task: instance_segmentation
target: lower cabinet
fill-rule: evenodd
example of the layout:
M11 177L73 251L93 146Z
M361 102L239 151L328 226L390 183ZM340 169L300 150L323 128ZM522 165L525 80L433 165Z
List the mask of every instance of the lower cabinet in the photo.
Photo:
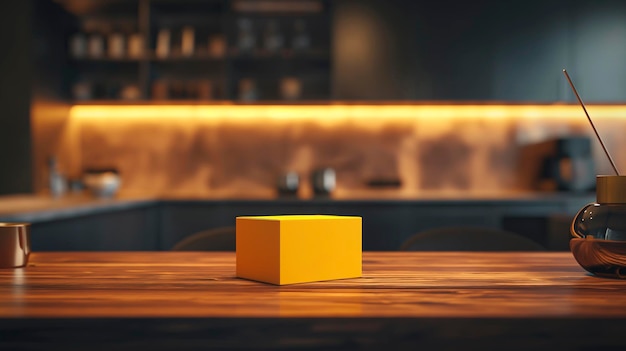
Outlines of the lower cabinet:
M496 202L474 203L470 202L362 201L301 201L297 200L271 201L169 201L156 202L139 208L116 210L64 219L37 222L32 224L32 246L34 251L73 251L77 250L122 251L170 250L176 243L188 236L200 231L225 226L234 226L236 217L256 215L327 214L361 216L363 221L363 251L397 251L404 241L414 234L427 229L449 226L460 226L500 228L526 236L551 250L568 250L568 224L573 215L568 204L560 202L530 203L518 202L505 204Z
M231 201L215 202L193 201L172 201L162 203L160 207L160 247L165 250L169 250L179 241L192 234L203 230L226 226L235 226L237 216L305 214L322 214L322 207L310 202L293 200L293 202L289 201L274 202L270 201Z
M550 229L559 227L554 226L550 219L555 216L569 217L567 206L560 202L535 204L516 203L504 204L496 202L477 204L471 202L465 203L444 203L388 201L296 201L292 203L283 201L250 201L213 203L201 202L171 202L162 204L160 208L160 248L167 250L184 238L198 231L225 226L234 226L236 216L294 214L328 214L361 216L363 223L363 251L395 251L412 235L427 229L448 226L497 228L504 229L528 237L549 249L560 250L567 249L563 244L564 240L568 240L567 235L561 238L557 236L556 244Z
M110 211L94 214L63 219L31 223L31 233L32 251L150 251L159 249L158 230L158 213L155 205L145 207Z

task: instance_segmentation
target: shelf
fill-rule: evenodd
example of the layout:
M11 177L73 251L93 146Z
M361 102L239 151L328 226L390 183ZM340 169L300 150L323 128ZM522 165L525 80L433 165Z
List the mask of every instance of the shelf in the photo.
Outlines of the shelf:
M135 57L118 57L120 58L112 57L100 57L98 58L86 57L84 58L72 58L68 59L72 62L81 63L138 63L145 60L147 59L143 57L133 58Z
M308 103L304 99L296 101L279 100L280 78L295 77L302 82L302 97L321 99L330 96L331 64L331 20L329 8L330 2L326 0L257 0L247 1L225 0L90 0L95 3L90 5L88 10L69 12L76 16L76 22L89 21L103 22L103 27L112 26L120 22L110 14L117 14L137 26L132 31L144 37L144 54L139 57L109 57L107 48L108 38L104 37L104 55L100 57L68 57L67 73L71 80L67 94L78 97L74 89L106 89L105 93L92 93L95 100L78 100L75 104L107 104L118 103L126 105L145 104L252 104L264 103L295 104ZM249 17L254 24L255 49L248 53L238 51L239 18ZM262 46L267 21L276 19L283 38L283 49L271 53ZM174 99L156 102L149 97L162 98L172 95L172 84L185 83L187 88L199 92L173 96L211 96L219 100L180 100ZM253 78L261 99L250 102L236 100L240 94L240 84L243 78ZM128 81L138 87L143 98L139 100L115 100L116 93L107 93L118 90L118 85L124 86ZM181 29L186 26L194 27L195 55L182 55L183 37ZM309 34L309 50L291 50L293 39L301 29ZM159 33L162 28L170 28L169 56L157 56L155 47L162 47L164 37ZM252 10L238 12L232 5L236 3ZM291 21L306 18L303 30L298 23ZM209 90L206 80L213 90L209 95L204 94ZM163 93L163 89L170 89L170 95ZM59 0L69 4L75 0ZM92 33L83 28L87 35ZM124 44L128 46L128 36Z
M224 56L218 56L206 54L197 54L188 56L182 55L172 55L165 57L161 57L154 55L149 57L149 60L153 62L169 62L192 61L211 61L222 62L227 58Z
M153 16L152 21L153 25L167 27L181 27L185 25L189 25L198 28L203 28L221 26L225 19L224 15L218 14L205 14L197 13L192 15L180 14L161 14Z
M285 51L278 53L261 53L260 50L256 53L250 54L241 54L231 53L229 56L230 59L235 60L247 61L264 60L326 60L330 59L330 54L328 51L318 50L303 52L297 52Z
M268 0L232 0L232 11L239 14L276 15L278 14L285 15L316 14L323 13L326 7L324 1L318 0L285 1Z

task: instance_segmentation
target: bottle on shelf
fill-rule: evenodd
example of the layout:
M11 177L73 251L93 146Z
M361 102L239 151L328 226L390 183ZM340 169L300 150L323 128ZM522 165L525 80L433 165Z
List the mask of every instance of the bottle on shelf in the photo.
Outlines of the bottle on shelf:
M275 20L269 20L266 25L264 36L264 41L263 46L266 51L270 53L275 53L283 48L284 40L283 36L280 30L278 22Z
M255 81L250 78L244 78L239 80L238 89L239 87L238 94L239 100L244 101L254 101L258 99Z
M256 47L256 38L254 34L252 21L248 18L240 18L237 22L238 30L238 34L237 47L240 53L251 53Z
M77 81L72 86L72 95L73 99L78 100L89 100L93 98L93 88L91 83L84 81Z
M104 39L102 35L97 33L94 33L89 36L88 47L88 53L90 58L99 58L103 57L104 53Z
M297 100L301 97L302 89L302 85L300 80L294 77L284 77L280 83L280 93L281 97L285 100Z
M131 84L126 84L122 86L120 91L119 94L119 98L123 99L124 100L137 100L141 98L141 91L138 85L133 83L129 83Z
M169 82L163 79L158 79L154 81L153 81L151 89L151 95L152 99L157 100L165 100L170 98L169 89Z
M157 35L156 46L156 56L160 58L165 58L170 55L171 43L171 33L170 29L164 28L160 29Z
M87 38L85 34L80 32L72 35L69 40L69 46L70 56L76 59L86 58L87 54Z
M108 51L108 56L112 58L121 58L126 55L126 51L125 38L123 34L118 32L115 32L108 35L108 46L107 44Z
M210 79L202 79L197 82L197 98L200 100L212 100L214 92L213 91L213 87Z
M306 22L302 19L298 19L294 21L292 45L292 49L295 51L304 51L310 49L311 41L310 35L308 32Z
M226 51L226 42L224 36L220 34L215 34L210 36L209 35L208 44L208 52L210 56L219 58L224 56Z
M127 48L128 56L132 58L139 58L143 57L144 53L144 40L142 34L138 33L133 33L128 36L128 43Z
M186 26L182 28L181 37L181 56L190 56L194 55L195 43L195 33L194 29L190 26Z

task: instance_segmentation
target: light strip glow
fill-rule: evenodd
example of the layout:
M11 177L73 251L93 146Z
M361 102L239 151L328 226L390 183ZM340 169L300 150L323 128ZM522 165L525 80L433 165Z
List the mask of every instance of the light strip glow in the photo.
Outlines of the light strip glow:
M327 105L76 105L71 108L70 117L74 119L104 119L108 121L136 119L165 120L185 120L189 119L213 121L245 122L284 121L314 121L320 123L344 123L348 121L360 122L405 121L420 119L428 119L434 121L438 119L481 119L485 118L506 119L540 119L545 120L564 119L585 120L584 113L579 105L334 105ZM626 105L588 105L587 107L592 119L602 119L606 118L617 119L626 118Z

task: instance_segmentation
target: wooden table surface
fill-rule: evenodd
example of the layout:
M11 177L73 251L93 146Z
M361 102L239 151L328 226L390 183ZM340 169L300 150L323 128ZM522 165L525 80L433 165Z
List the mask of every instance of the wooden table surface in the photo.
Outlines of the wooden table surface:
M590 276L578 265L569 252L547 253L363 252L363 278L280 286L235 278L235 253L194 252L37 252L32 254L28 268L0 269L0 349L77 349L134 348L143 342L151 349L205 349L211 347L233 349L371 349L391 345L396 349L412 349L416 346L437 349L479 347L553 349L556 344L562 349L621 349L626 343L626 281Z

